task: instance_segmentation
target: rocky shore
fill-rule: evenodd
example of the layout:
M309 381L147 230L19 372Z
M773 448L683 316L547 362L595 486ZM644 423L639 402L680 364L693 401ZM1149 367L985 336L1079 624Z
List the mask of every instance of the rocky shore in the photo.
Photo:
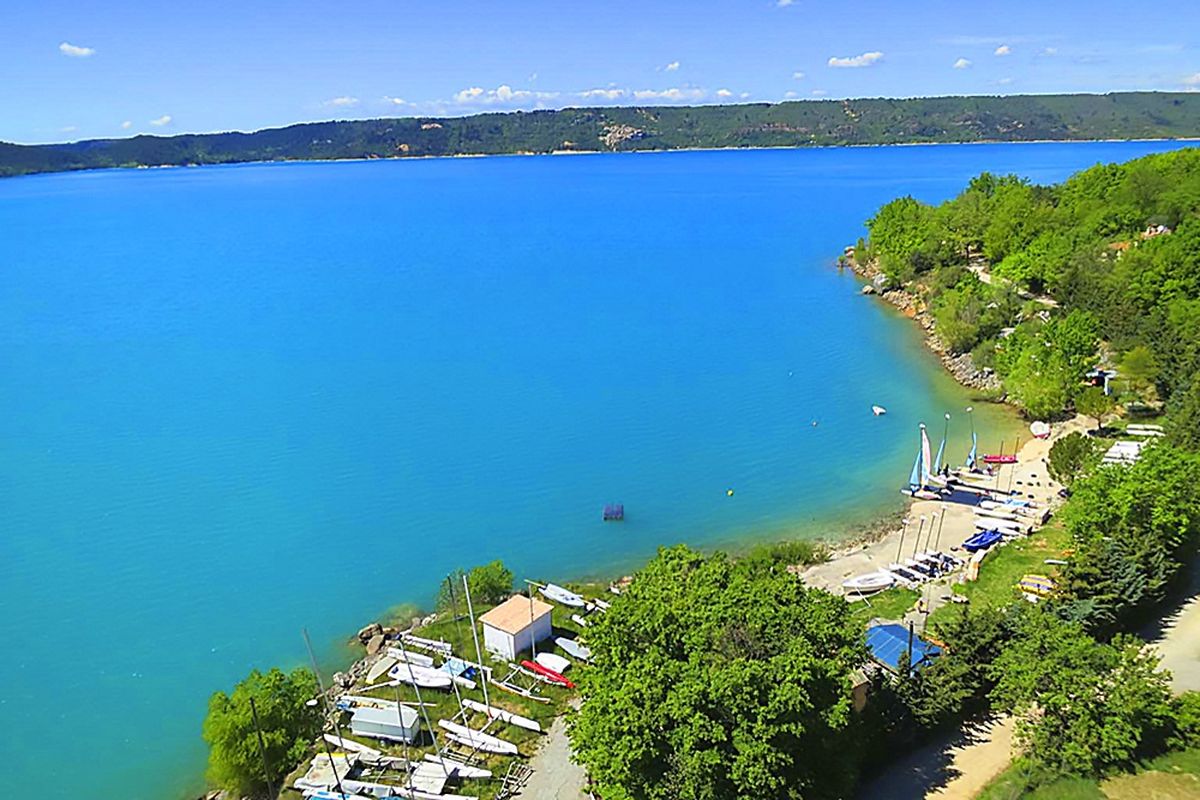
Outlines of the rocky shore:
M917 322L924 331L926 344L939 358L952 377L961 384L969 388L999 397L1002 390L1001 381L992 369L976 367L970 353L954 354L950 352L936 331L936 324L923 299L918 295L905 289L885 289L885 278L875 262L858 262L851 247L838 263L850 268L857 275L868 282L863 289L863 294L876 296L897 308L901 313Z

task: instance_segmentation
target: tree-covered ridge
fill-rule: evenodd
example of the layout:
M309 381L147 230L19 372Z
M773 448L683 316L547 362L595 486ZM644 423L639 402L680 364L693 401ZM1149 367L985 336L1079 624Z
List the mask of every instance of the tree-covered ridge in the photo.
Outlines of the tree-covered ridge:
M246 161L602 151L956 142L1200 137L1200 96L1193 93L1117 93L1119 94L837 100L689 107L573 108L527 112L491 113L455 118L405 118L309 123L249 133L224 133L162 137L144 135L130 138L30 146L0 143L0 176L109 167L234 163Z
M952 352L970 352L978 365L996 369L1011 400L1034 416L1047 416L1073 405L1083 411L1093 398L1083 399L1085 373L1100 361L1118 368L1117 386L1120 399L1153 405L1194 392L1195 373L1200 372L1200 149L1190 148L1117 165L1098 165L1056 186L1036 186L1014 176L979 175L959 196L934 208L908 197L886 204L869 222L870 236L858 256L879 265L890 282L920 296L934 319L938 335Z

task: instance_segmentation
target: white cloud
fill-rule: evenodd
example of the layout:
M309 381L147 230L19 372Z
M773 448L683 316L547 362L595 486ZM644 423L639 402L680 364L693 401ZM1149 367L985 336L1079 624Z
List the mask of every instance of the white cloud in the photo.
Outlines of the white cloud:
M741 92L739 96L741 99L745 99L750 97L750 93L748 92Z
M381 99L386 103L396 106L399 106L412 105L402 98L390 96L385 96Z
M680 67L680 61L674 61L669 63L663 67L663 71L672 72L677 71Z
M953 64L953 68L958 70L967 69L972 66L972 62L965 58L958 58Z
M827 91L820 89L816 89L811 91L811 95L815 97L823 97L827 95Z
M1005 56L1010 55L1012 51L1010 46L1007 44L1002 44L995 49L994 54L996 56Z
M85 58L94 55L96 51L92 48L83 46L74 45L64 41L60 44L58 48L61 53L70 57Z
M120 126L123 130L127 130L131 129L133 125L132 121L127 120L122 122Z
M723 98L727 98L733 96L733 92L725 88L721 88L716 91L716 96Z
M163 127L169 125L172 121L172 116L164 114L160 117L149 121L149 124L158 127Z
M626 95L626 90L618 88L611 88L598 88L586 90L579 93L580 97L587 99L600 99L612 101L620 98Z
M69 125L63 127L59 129L61 133L69 133L73 132L77 130L77 126L73 125Z
M1008 85L1013 82L1013 78L1005 76L997 80L997 84L1002 85Z
M872 66L883 58L884 54L878 51L870 51L857 56L847 57L831 57L828 61L828 66L835 68L859 68Z
M558 96L558 92L545 92L526 90L516 90L506 84L502 84L495 89L487 90L477 86L461 90L454 95L453 100L457 104L470 105L514 104L551 99Z
M1055 47L1047 47L1042 50L1042 55L1047 56L1054 56L1058 54L1058 49Z
M1200 71L1194 74L1184 78L1182 83L1187 86L1200 87Z
M805 78L806 74L801 71L796 71L792 73L792 78L796 80L801 80Z
M778 7L786 7L792 5L794 2L794 0L777 0L776 5Z
M339 96L326 101L323 105L335 107L352 107L358 105L359 99L352 96Z
M785 92L784 97L787 99L795 99L800 95L795 91L788 90L790 91Z
M650 90L639 90L633 92L633 97L638 100L664 100L673 102L702 100L705 96L704 90L696 88L670 88L662 91Z

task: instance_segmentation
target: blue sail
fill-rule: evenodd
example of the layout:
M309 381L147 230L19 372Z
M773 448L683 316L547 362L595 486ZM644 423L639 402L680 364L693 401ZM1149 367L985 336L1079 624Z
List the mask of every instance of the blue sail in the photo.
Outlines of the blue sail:
M922 465L921 450L919 449L911 472L909 484L912 491L918 490L922 484Z
M939 474L942 467L942 460L946 444L945 436L940 444L933 462L933 468L932 470L935 475Z
M967 459L967 468L972 469L976 466L977 454L977 438L976 433L972 430L972 446Z

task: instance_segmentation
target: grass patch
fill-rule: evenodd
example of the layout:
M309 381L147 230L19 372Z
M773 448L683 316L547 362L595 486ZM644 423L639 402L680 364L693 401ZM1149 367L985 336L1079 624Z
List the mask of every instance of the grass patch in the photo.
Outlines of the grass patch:
M851 603L852 608L851 615L864 629L875 618L894 620L899 620L916 604L920 596L917 591L902 587L892 587L869 598L856 600Z
M1025 574L1040 574L1055 577L1058 568L1044 563L1046 558L1063 559L1070 542L1069 535L1061 527L1051 524L1025 538L1011 541L991 551L982 562L978 581L953 584L954 592L967 597L974 608L996 608L1008 605L1021 598L1016 585ZM930 622L936 627L938 622L954 613L952 606L946 605L930 614Z
M1076 777L1055 777L1047 774L1023 759L1018 759L985 786L975 800L1106 800L1106 796L1095 781Z

